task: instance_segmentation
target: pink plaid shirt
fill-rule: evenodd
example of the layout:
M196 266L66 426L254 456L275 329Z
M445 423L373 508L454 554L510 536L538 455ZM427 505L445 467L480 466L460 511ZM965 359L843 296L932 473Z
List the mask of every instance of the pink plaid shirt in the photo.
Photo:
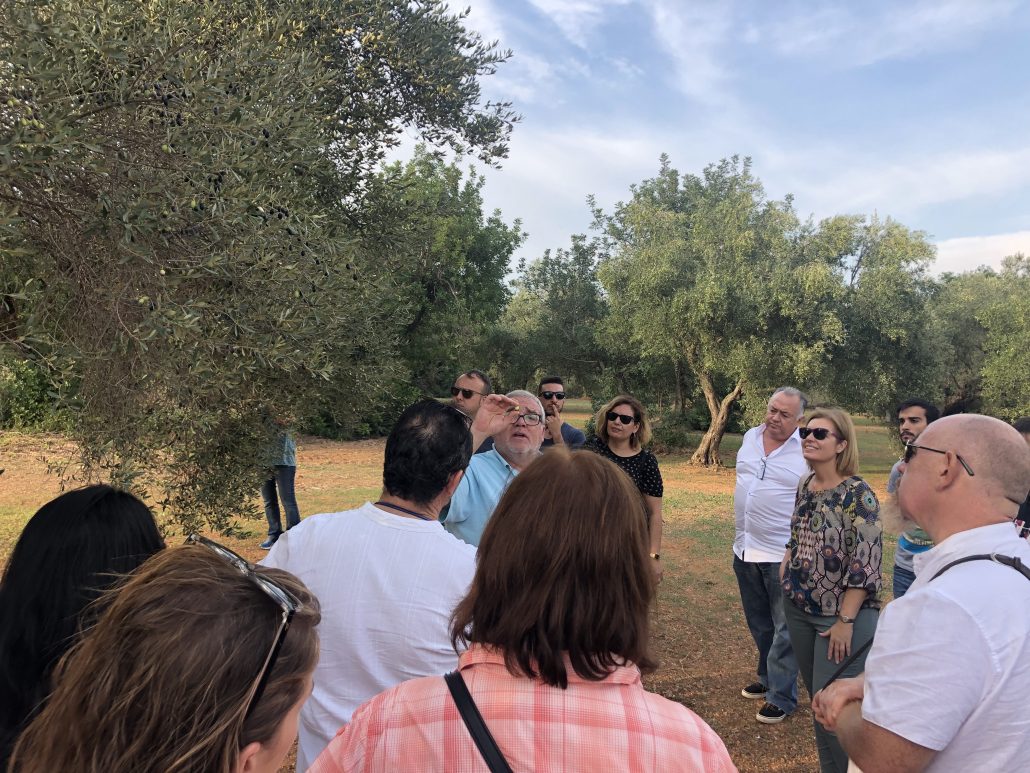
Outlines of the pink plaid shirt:
M568 666L569 684L566 690L548 686L536 679L511 676L498 652L474 644L460 659L460 670L487 725L513 771L559 771L593 773L604 771L737 771L721 739L703 720L682 705L645 691L637 667L620 667L599 683L582 679ZM488 770L465 726L442 677L429 677L403 682L363 704L310 768L308 773L337 773L344 771L457 771L475 773Z

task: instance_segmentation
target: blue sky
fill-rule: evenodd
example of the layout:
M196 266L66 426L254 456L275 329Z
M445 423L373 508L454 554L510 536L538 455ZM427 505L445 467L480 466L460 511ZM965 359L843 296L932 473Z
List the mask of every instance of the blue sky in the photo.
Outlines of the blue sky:
M530 236L520 254L532 259L545 249L566 246L572 233L587 231L591 219L584 198L592 192L606 208L628 196L630 184L654 175L662 151L681 172L700 172L706 164L733 154L750 155L770 198L792 193L800 216L876 212L927 232L940 249L935 271L964 271L983 263L997 266L1004 255L1030 249L1030 3L1013 0L913 0L842 2L759 0L465 0L472 6L467 25L515 52L513 58L483 82L486 96L511 100L523 117L502 170L487 172L486 204L501 209L507 221L519 216Z

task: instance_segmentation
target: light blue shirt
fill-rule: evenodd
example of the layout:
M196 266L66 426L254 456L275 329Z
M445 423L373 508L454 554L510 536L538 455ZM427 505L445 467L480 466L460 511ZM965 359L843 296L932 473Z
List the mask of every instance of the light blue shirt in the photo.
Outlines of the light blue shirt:
M452 534L467 543L478 547L484 529L505 489L517 473L494 449L473 456L451 501L443 525Z

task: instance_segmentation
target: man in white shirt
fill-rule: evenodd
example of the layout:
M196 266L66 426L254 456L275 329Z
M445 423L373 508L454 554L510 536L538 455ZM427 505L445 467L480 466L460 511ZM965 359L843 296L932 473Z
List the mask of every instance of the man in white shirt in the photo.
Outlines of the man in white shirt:
M404 410L386 442L383 477L384 487L379 500L348 511L310 516L279 538L262 564L293 572L321 602L320 657L314 673L312 693L300 712L297 770L306 771L360 704L386 689L408 679L443 674L457 667L458 659L449 637L449 617L471 583L475 568L475 549L446 532L437 518L461 480L473 449L468 417L450 405L426 399Z
M790 534L790 526L800 476L808 471L797 429L807 403L803 394L794 387L780 387L770 398L764 423L746 432L736 460L734 567L746 621L758 650L757 681L741 690L743 697L766 700L755 716L760 723L772 724L782 721L796 709L798 666L791 645L783 610L784 596L780 586L779 569Z
M835 732L851 760L866 773L975 770L990 771L1026 770L1030 762L1030 715L1026 710L1026 696L1030 691L1030 579L1003 561L1011 556L1030 566L1030 546L1012 529L1012 520L1030 485L1030 450L1017 431L997 419L969 414L938 419L907 450L897 498L902 516L924 528L936 546L915 557L916 579L905 596L890 603L882 613L863 677L838 681L814 696L813 709L820 724Z

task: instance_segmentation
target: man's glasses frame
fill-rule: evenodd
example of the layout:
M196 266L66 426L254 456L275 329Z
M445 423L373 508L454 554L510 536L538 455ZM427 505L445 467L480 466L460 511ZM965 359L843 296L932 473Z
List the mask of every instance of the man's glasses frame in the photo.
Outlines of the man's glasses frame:
M257 572L252 564L237 553L222 545L198 534L190 534L186 539L186 545L197 545L212 551L255 583L282 611L282 619L274 639L247 703L244 719L248 718L263 693L288 631L293 617L302 604L293 594L273 579Z
M467 400L471 399L473 395L488 396L489 393L484 393L471 389L452 386L450 389L450 393L452 397L457 397L460 392L462 397Z
M539 395L542 399L549 400L553 398L560 400L566 400L566 393L563 391L556 392L552 391L542 391Z
M955 452L937 449L913 443L907 443L905 446L905 451L903 456L903 460L906 465L909 463L915 454L916 450L920 449L944 455L952 453L970 477L974 477L975 473L968 463L964 460L962 456Z
M534 412L529 412L523 413L520 411L515 411L516 415L512 422L513 424L517 424L521 418L525 426L536 426L541 424L544 420L542 416Z

